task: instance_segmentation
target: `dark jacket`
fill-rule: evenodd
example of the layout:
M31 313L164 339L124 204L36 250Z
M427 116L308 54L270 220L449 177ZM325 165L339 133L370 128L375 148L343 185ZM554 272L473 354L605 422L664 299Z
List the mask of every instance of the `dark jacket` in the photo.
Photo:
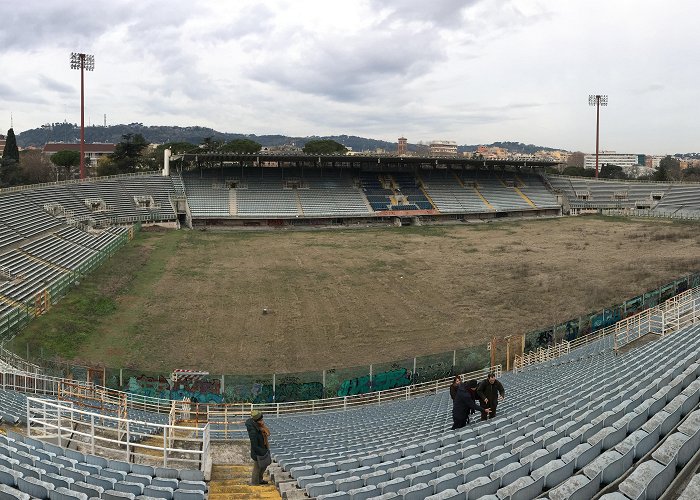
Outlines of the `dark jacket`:
M457 386L453 385L450 385L449 390L452 401L453 399L454 401L455 397L459 384Z
M458 386L453 405L453 416L459 418L466 418L469 410L482 411L486 409L477 403L474 392L469 390L465 383L463 383Z
M248 418L245 423L250 440L251 448L251 458L256 461L258 456L264 456L268 452L268 448L265 446L264 437L260 429L257 424L252 418Z
M505 395L504 388L500 381L496 380L493 385L489 383L487 378L478 385L476 393L481 400L488 399L487 405L495 407L497 403L499 393L503 398Z

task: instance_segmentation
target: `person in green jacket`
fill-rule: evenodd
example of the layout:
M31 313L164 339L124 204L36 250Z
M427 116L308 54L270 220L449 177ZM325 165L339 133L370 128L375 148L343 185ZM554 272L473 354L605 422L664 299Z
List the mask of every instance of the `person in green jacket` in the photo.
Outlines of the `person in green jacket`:
M486 379L479 384L477 388L477 395L481 401L483 406L489 408L490 412L481 414L481 420L487 420L495 417L498 401L504 399L505 395L504 388L500 381L497 380L495 374L491 371Z
M256 410L251 413L251 417L246 420L245 424L250 439L251 451L250 455L254 463L251 478L251 485L265 485L269 483L262 478L268 465L261 466L261 462L264 456L269 458L269 439L270 432L263 420L263 415L261 411Z

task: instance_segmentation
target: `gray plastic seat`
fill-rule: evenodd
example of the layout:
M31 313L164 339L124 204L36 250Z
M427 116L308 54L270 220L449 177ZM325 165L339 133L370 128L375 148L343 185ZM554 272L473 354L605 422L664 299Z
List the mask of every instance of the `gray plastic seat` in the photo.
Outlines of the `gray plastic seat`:
M45 482L33 477L24 477L17 480L17 487L21 492L29 494L31 497L41 499L50 499L49 495L51 490L55 489L53 484Z
M640 498L659 498L671 483L675 475L675 467L672 463L665 466L653 460L650 460L642 463L632 471L633 472L618 485L618 490L633 499Z
M178 489L173 492L173 500L204 500L205 495L203 491L199 490L194 490Z
M18 490L8 485L0 483L0 498L3 498L3 500L29 500L32 498L29 494L21 492Z
M114 490L105 490L100 498L103 500L135 500L136 496L132 493Z
M500 500L504 499L515 500L529 500L539 495L543 489L544 477L540 477L539 479L534 479L530 476L523 476L508 485L497 490L496 497Z
M548 496L550 500L577 500L590 499L597 493L600 486L600 474L591 480L584 475L574 475L549 492Z
M144 495L156 498L161 498L165 500L171 500L173 496L173 488L149 485L144 488Z
M418 483L406 488L401 489L397 492L403 500L423 500L427 496L432 495L434 492L433 487L425 483Z

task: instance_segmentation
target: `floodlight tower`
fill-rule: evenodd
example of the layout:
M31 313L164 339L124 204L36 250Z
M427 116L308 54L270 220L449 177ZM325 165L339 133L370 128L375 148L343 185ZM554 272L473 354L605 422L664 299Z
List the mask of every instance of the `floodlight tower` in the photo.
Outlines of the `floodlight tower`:
M80 69L81 73L81 126L80 149L80 178L85 179L85 172L84 159L85 153L84 130L84 71L94 71L94 55L82 53L78 53L72 52L70 59L70 65L71 69Z
M596 156L595 177L598 178L599 174L599 116L600 106L607 106L608 102L608 95L589 95L589 106L596 106Z

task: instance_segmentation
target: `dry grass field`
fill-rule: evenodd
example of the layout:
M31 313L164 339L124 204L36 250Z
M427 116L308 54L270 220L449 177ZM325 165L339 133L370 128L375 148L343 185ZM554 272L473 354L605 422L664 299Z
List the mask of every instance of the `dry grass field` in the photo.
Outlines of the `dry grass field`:
M585 217L430 227L252 231L145 231L49 313L26 328L15 344L20 353L27 342L34 353L38 349L91 363L156 371L185 367L206 369L213 373L279 373L352 366L450 350L485 343L489 338L538 329L621 301L700 268L700 233L698 224Z

